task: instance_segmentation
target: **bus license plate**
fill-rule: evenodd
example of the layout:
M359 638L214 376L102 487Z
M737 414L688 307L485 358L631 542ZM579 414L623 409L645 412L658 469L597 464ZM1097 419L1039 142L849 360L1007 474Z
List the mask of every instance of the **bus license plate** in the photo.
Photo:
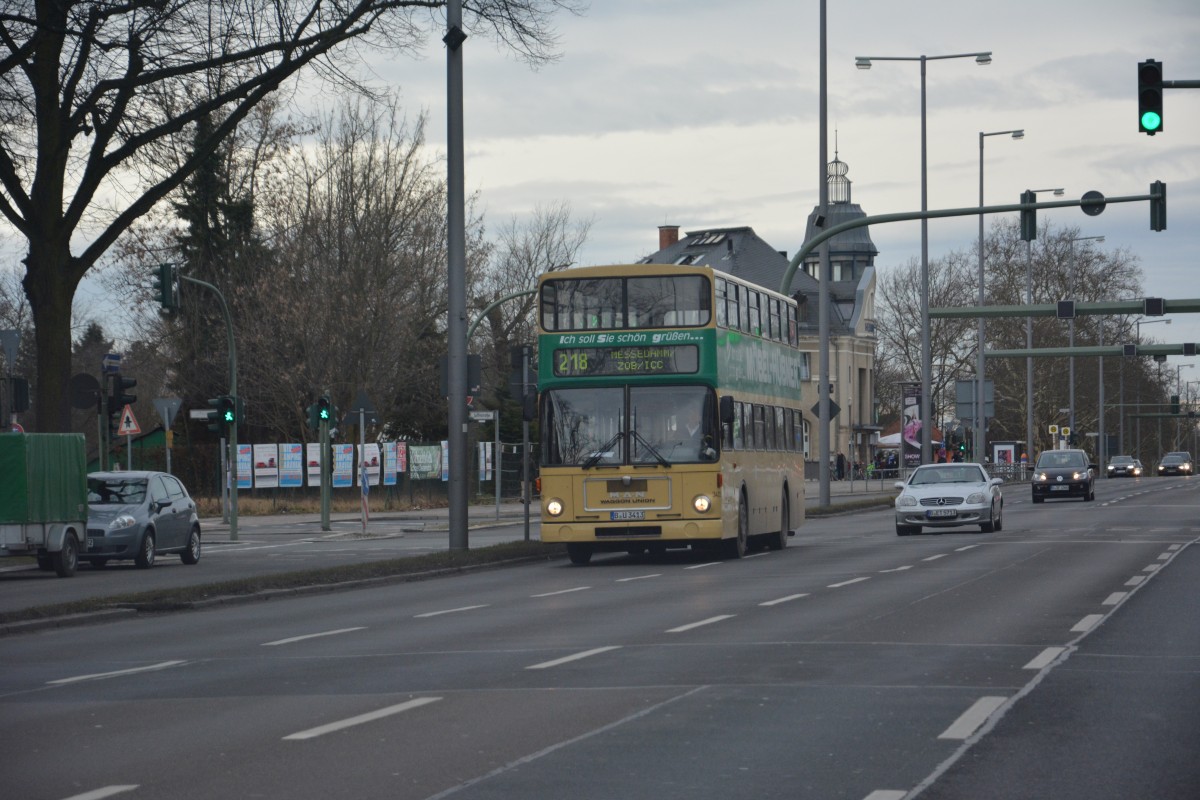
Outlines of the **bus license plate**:
M610 521L632 521L645 519L645 511L641 510L632 510L630 511L614 511L610 512Z
M957 516L957 511L954 509L936 509L927 511L927 518L952 518Z

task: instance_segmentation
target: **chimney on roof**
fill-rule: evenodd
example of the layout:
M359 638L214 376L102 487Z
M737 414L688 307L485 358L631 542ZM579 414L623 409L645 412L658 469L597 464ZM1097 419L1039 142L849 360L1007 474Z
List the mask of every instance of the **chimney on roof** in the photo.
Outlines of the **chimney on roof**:
M665 225L658 228L659 234L659 250L663 250L675 244L679 241L679 233L680 227L676 225Z

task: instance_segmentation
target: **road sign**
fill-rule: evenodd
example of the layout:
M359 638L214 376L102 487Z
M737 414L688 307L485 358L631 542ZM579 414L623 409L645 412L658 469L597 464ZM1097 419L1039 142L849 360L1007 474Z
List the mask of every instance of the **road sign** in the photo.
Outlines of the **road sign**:
M1061 434L1065 437L1070 435L1071 429L1064 425L1061 429Z
M181 400L178 398L154 398L153 404L164 423L164 428L169 429L172 425L175 417L181 405Z
M106 374L119 373L121 364L121 354L106 354L102 360L102 372Z
M836 417L840 411L840 406L830 397L829 406L830 419ZM820 413L820 406L819 401L811 409L813 416L819 419Z
M1056 423L1048 426L1048 433L1052 435L1059 433L1059 427Z
M472 411L469 413L471 420L478 422L485 422L492 421L496 412L494 411Z
M128 436L141 434L141 430L130 405L125 405L123 409L118 429L118 434Z

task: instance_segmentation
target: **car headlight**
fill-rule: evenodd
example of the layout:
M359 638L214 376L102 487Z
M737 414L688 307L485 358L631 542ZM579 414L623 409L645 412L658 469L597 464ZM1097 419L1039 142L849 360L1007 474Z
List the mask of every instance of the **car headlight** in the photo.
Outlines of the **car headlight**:
M907 495L902 495L897 498L896 503L896 507L909 507L918 505L915 497Z
M1085 477L1085 474L1077 471L1072 474L1072 480L1079 480Z
M564 506L561 500L555 498L548 501L546 505L546 510L549 515L556 517L561 515L564 510Z
M693 500L693 507L697 512L704 513L710 509L711 505L711 499L705 495L698 495Z
M1115 466L1114 465L1110 465L1106 468L1110 471L1114 471L1115 470Z
M984 495L981 491L968 495L965 502L969 504L982 504L985 500Z
M1161 465L1158 466L1158 471L1160 471L1160 472L1164 470L1164 467Z
M116 517L107 525L107 530L114 531L131 527L137 523L133 516L125 514Z
M1141 473L1141 469L1135 467L1132 471L1135 476L1140 475Z
M1044 482L1048 480L1048 476L1046 472L1042 472L1035 474L1034 480L1041 482Z

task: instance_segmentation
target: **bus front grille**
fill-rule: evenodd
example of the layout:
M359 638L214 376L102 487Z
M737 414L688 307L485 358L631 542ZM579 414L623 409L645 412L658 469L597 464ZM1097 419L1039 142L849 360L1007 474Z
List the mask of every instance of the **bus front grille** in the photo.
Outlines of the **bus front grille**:
M596 537L629 537L633 536L644 537L661 536L662 532L661 526L632 526L628 527L597 527L595 530Z

